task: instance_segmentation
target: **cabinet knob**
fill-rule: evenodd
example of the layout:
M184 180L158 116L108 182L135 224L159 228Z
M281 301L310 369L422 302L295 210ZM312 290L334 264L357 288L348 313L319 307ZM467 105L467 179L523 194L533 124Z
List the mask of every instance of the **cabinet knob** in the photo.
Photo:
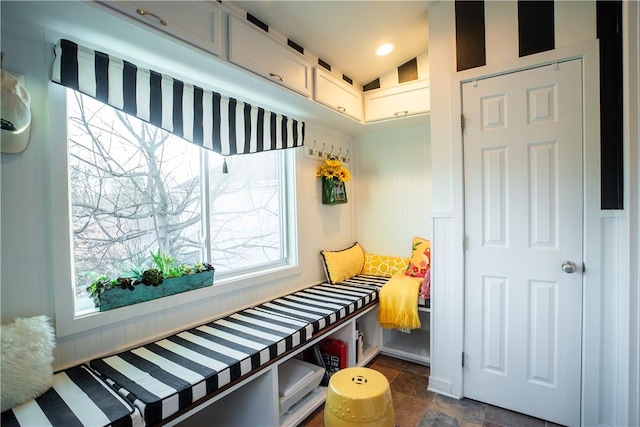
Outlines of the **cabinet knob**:
M283 77L277 74L273 73L269 73L270 77L275 78L276 78L281 82L285 81L284 80Z
M166 21L160 17L154 14L143 9L137 9L136 11L139 15L144 16L148 16L156 18L160 23L162 26L166 26L168 25Z
M344 112L342 113L346 112L346 108L345 108L341 106L337 106L337 110L340 112Z
M408 114L408 110L402 110L404 111L399 111L393 114L396 116L406 115Z

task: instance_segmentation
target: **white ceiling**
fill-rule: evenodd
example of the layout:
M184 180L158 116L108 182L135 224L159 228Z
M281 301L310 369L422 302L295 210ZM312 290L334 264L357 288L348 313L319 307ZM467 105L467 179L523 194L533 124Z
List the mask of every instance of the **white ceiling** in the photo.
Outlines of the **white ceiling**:
M428 51L427 7L435 1L420 0L410 1L395 1L345 0L341 1L321 0L303 0L293 1L273 0L253 1L235 0L230 2L246 11L326 62L361 85L366 84L423 53ZM373 51L376 46L387 41L396 42L396 49L390 54L384 57L377 57Z

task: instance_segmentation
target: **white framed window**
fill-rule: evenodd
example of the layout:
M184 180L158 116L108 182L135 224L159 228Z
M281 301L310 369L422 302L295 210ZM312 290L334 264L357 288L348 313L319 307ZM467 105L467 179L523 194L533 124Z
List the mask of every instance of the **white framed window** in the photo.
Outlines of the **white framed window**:
M56 256L56 277L63 283L71 282L71 286L56 285L56 318L60 336L162 309L168 301L144 303L118 309L117 315L110 312L99 313L85 288L101 273L114 278L126 274L127 270L149 267L150 252L160 250L185 263L208 262L216 268L213 287L164 298L174 305L187 303L203 297L259 284L297 271L295 204L293 170L294 158L289 149L227 157L228 173L222 173L224 158L73 90L62 89L65 106L67 144L63 163L55 160L64 158L61 153L52 154L52 187L67 189L67 198L53 201L60 210L67 209L67 239L62 238L62 230L54 233L70 247L67 255Z

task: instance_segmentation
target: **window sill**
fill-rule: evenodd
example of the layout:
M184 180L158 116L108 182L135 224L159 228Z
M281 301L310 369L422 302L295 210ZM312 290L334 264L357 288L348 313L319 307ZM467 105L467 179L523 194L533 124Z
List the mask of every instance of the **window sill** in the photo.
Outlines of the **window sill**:
M95 310L85 310L81 313L77 313L69 320L60 315L56 315L56 331L58 337L63 337L119 322L125 321L184 305L232 292L253 287L299 274L300 266L282 265L269 269L214 279L214 286L203 288L170 296L128 306L102 312Z

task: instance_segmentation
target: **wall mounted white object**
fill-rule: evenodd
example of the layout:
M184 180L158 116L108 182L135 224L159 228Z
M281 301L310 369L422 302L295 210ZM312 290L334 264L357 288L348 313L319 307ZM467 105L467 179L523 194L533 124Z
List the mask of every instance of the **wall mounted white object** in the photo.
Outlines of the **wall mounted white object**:
M24 80L24 76L17 75L1 69L1 119L2 119L0 151L3 153L18 153L24 150L29 142L31 121L30 98L29 94L23 84Z

